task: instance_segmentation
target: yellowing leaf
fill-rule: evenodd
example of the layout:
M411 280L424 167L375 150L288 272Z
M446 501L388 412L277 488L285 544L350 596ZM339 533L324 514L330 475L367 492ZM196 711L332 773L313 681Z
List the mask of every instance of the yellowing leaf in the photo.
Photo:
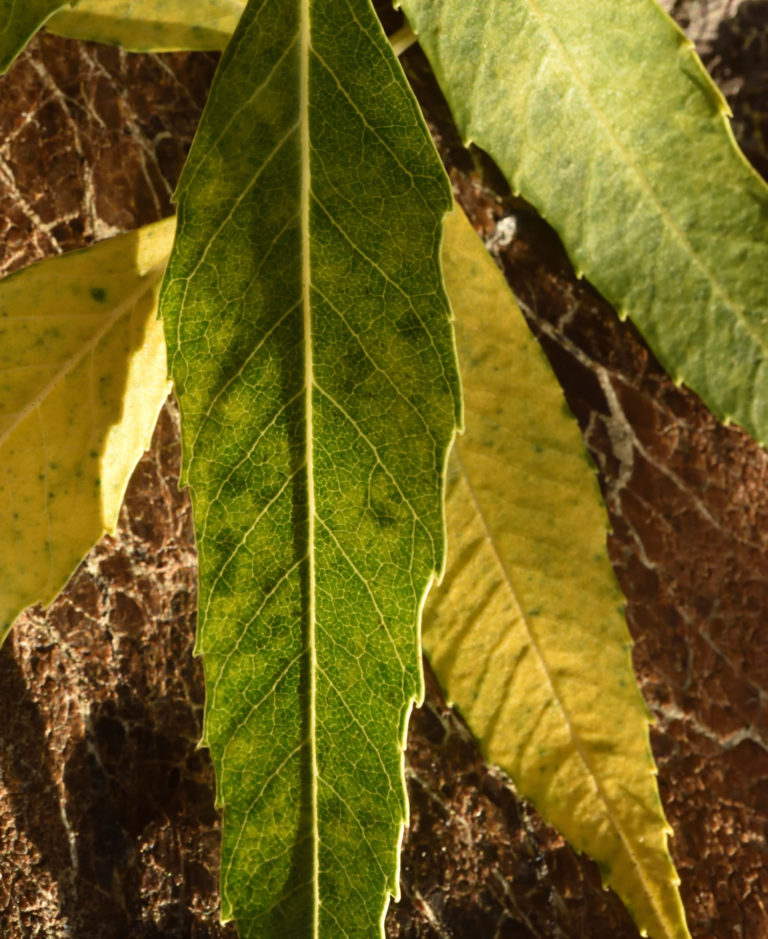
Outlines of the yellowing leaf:
M129 476L148 443L160 408L169 391L162 328L156 316L159 285L173 241L176 220L170 219L104 242L89 249L39 263L0 282L0 529L5 534L0 543L0 640L5 637L17 615L32 602L50 603L88 550L105 531L113 531Z
M576 424L565 407L562 394L536 342L528 330L502 276L461 212L448 218L443 257L446 284L454 309L465 401L466 434L457 439L450 465L447 493L448 567L443 583L430 594L423 620L423 643L442 684L478 736L488 758L509 772L519 789L572 844L597 860L609 885L623 898L639 925L656 938L688 936L667 844L668 828L658 796L648 733L649 716L634 679L630 656L631 643L622 612L622 599L606 554L606 518Z
M117 44L130 51L219 50L225 47L236 26L245 5L244 0L81 0L74 11L64 10L52 17L46 25L50 31L69 38Z

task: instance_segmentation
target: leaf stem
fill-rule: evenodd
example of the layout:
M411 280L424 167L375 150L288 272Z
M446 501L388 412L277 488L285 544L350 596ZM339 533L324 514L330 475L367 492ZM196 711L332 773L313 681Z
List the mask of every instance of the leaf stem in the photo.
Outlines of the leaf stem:
M395 54L399 57L413 45L418 42L418 38L408 23L407 23L388 38Z

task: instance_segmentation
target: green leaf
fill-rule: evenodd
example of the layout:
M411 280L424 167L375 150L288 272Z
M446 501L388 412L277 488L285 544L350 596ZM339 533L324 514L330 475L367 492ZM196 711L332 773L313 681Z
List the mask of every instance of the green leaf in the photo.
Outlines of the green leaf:
M192 491L199 559L200 609L197 649L203 653L207 692L204 738L216 766L218 803L223 807L222 912L247 937L375 935L380 929L388 893L396 894L399 840L407 810L403 779L404 738L409 710L422 693L418 622L422 599L443 558L443 469L460 410L450 312L440 283L439 252L442 218L451 205L450 189L413 97L367 0L252 0L225 52L178 191L179 230L161 300L170 364L182 411L184 473Z
M245 0L80 0L76 10L59 12L49 20L46 26L51 32L73 39L96 41L120 45L130 51L219 50L225 47L236 26L245 5Z
M568 412L560 389L500 273L461 211L448 218L443 257L446 284L454 311L465 403L466 433L456 440L449 468L446 511L449 539L447 575L430 593L423 620L423 645L449 698L458 705L490 760L509 772L520 792L578 849L598 860L607 883L621 896L640 926L657 939L688 936L675 871L667 850L668 828L659 799L648 735L649 716L634 678L620 592L606 553L607 520L576 423Z
M725 104L685 37L654 0L517 0L505 3L466 3L461 0L403 0L403 5L448 100L461 133L491 153L513 187L538 208L558 230L573 261L622 314L630 314L669 373L695 390L719 417L738 422L760 441L768 442L768 277L768 190L735 146Z
M169 392L162 327L156 317L159 286L172 242L175 222L173 218L77 252L39 263L0 281L0 531L0 641L4 638L18 614L34 601L51 602L79 562L105 531L114 531L122 498L133 468L149 443L160 407Z
M54 12L68 5L74 5L78 0L0 0L0 74L6 72L16 57L23 49L34 34Z

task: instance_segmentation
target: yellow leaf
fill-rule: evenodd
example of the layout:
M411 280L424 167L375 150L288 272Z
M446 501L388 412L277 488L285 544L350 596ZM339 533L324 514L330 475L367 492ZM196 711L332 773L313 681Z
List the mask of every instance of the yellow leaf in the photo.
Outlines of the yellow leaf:
M456 440L447 485L448 566L442 584L431 592L424 615L422 641L440 681L481 742L488 759L509 772L519 790L578 849L590 854L600 865L607 883L621 896L641 928L657 938L688 936L674 868L667 850L668 827L658 795L648 733L649 715L634 679L622 598L606 554L606 519L595 477L576 426L542 352L526 325L503 278L461 212L448 217L443 257L446 285L454 309L465 401L466 434Z
M32 602L50 603L81 559L105 531L113 531L129 476L148 443L160 408L169 391L162 326L157 319L157 295L174 236L175 219L169 219L78 252L39 263L0 282L0 528L4 536L0 543L0 641L5 637L17 615Z
M49 31L68 38L117 44L129 51L150 52L181 50L220 50L225 48L238 22L245 5L245 0L80 0L74 10L64 9L52 16L45 25Z

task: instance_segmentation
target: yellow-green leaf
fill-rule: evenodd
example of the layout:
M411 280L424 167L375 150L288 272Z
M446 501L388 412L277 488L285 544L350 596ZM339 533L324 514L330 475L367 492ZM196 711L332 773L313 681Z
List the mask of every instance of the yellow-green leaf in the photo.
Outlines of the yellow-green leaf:
M768 189L735 145L725 102L682 32L654 0L523 0L489 3L456 0L401 0L463 135L488 151L516 191L520 191L556 228L574 263L622 315L630 315L666 369L698 393L717 416L738 423L763 443L768 437Z
M608 884L621 896L640 926L656 938L688 936L667 844L668 828L658 796L648 732L649 716L634 679L621 595L606 554L606 519L595 476L561 391L498 270L461 212L448 218L443 256L446 284L454 309L465 401L466 434L457 439L450 465L447 491L448 565L444 580L429 596L423 623L423 643L447 695L458 705L490 760L510 773L519 789L572 844L598 861Z
M225 47L236 26L245 5L244 0L81 0L75 10L64 10L52 17L46 25L50 31L68 38L103 42L120 45L130 51L219 50Z
M162 329L156 315L159 286L173 240L175 220L170 219L78 252L39 263L0 282L0 529L4 535L0 543L0 640L4 638L18 614L32 602L50 603L88 550L105 531L113 531L129 476L148 443L160 408L169 391Z

